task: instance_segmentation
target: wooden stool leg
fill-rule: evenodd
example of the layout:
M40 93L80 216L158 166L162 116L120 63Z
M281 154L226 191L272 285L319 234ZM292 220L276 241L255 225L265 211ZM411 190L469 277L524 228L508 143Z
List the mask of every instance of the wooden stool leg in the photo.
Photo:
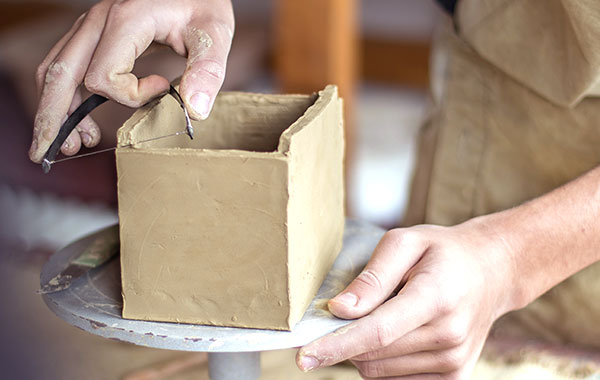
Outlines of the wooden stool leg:
M346 155L346 175L353 156L354 137L353 128L358 59L357 0L279 0L275 2L274 30L276 42L275 48L276 72L278 83L282 92L297 93L310 93L321 89L328 84L336 84L339 88L340 94L344 99L345 111Z

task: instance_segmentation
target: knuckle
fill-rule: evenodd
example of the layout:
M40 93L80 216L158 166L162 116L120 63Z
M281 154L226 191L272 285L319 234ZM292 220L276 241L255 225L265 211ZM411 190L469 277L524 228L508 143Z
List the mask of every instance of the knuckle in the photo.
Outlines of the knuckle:
M438 296L434 307L437 315L447 315L451 313L455 310L456 306L455 305L451 300L447 298L442 296Z
M462 296L456 292L452 289L439 287L435 293L435 302L434 307L436 314L441 315L448 315L454 313L458 308L460 304Z
M107 83L109 79L107 76L103 75L96 71L91 71L86 74L84 81L84 85L89 91L94 93L102 91L106 87L106 83Z
M453 318L449 325L444 330L442 338L444 342L448 346L454 347L455 346L459 346L464 343L465 343L468 337L468 328L466 324L461 319L457 318Z
M220 29L221 27L224 31L225 36L226 35L229 42L231 43L232 40L234 35L235 29L235 22L233 16L230 17L232 18L228 18L227 21L220 23Z
M134 4L130 1L126 1L120 0L122 1L115 1L110 7L108 11L108 18L115 21L122 20L128 20L132 16L140 10L135 10Z
M451 353L446 352L443 354L441 354L439 358L440 370L445 371L451 371L455 370L459 368L461 363L459 357Z
M388 231L384 236L383 239L390 242L395 246L400 247L409 247L414 245L420 242L421 238L420 234L412 229L405 229L399 228Z
M356 357L354 359L361 362L368 361L377 360L379 357L377 351L369 351L364 353L363 353Z
M106 12L106 8L105 2L99 2L90 7L90 8L87 12L82 15L85 16L83 17L92 19L103 16Z
M443 343L447 347L454 347L459 345L465 342L466 340L466 335L463 331L455 330L452 330L445 332L442 338Z
M221 38L228 42L232 41L235 26L235 22L232 15L231 18L227 17L223 18L224 17L213 18L210 23L212 28L215 32Z
M43 67L39 67L40 73L40 77L41 85L45 86L46 85L59 84L77 85L76 81L73 75L72 69L70 67L65 61L55 60L46 67L45 71Z
M377 361L367 361L365 362L355 363L355 365L361 374L362 375L368 378L376 378L384 376L384 369L381 363Z
M225 75L225 66L222 64L214 60L204 60L201 64L198 69L202 72L212 77L220 82L224 81Z
M374 270L370 269L366 269L362 271L356 279L360 283L365 285L369 288L378 291L383 291L383 286L380 274Z
M378 344L378 348L383 347L387 347L395 341L394 336L394 332L392 327L390 323L386 320L381 320L376 323L374 328L375 330L376 343Z
M98 27L102 26L103 27L108 16L108 14L114 2L115 1L108 1L104 0L106 1L101 1L92 6L87 12L82 15L82 25L86 24L90 24L95 25Z
M405 230L397 228L399 229L393 229L386 232L383 236L381 240L383 241L390 242L394 242L395 244L399 244L399 243L404 237L404 231Z
M446 350L439 354L438 358L441 370L448 373L453 372L463 367L467 360L467 356L465 350L460 348L450 350ZM449 373L448 376L452 376Z

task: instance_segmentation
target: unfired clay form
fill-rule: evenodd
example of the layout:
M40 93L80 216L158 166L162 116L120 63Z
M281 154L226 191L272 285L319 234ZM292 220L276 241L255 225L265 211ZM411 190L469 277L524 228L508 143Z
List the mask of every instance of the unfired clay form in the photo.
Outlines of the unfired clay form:
M168 95L137 111L118 132L119 145L133 144L133 147L117 149L118 186L124 318L272 329L291 329L301 318L341 248L344 221L343 198L343 145L342 102L335 86L330 86L316 95L264 95L241 93L221 93L208 120L194 123L195 139L191 140L185 135L139 144L135 142L185 129L184 116L177 102Z

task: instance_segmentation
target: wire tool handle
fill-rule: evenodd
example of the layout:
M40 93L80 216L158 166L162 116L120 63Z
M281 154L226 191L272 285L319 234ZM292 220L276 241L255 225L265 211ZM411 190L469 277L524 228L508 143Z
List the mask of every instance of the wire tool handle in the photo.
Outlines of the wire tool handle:
M46 153L42 162L42 168L45 174L50 171L52 162L54 161L61 147L69 135L78 124L94 109L108 100L107 98L97 94L93 94L80 105L68 118L61 127L56 137Z
M60 160L55 160L61 147L69 135L78 124L90 113L97 107L108 100L106 97L96 94L92 94L89 98L84 101L67 119L60 128L58 133L45 155L42 162L42 170L47 174L50 170L53 163L86 156L116 149L116 147L93 152ZM156 137L141 142L152 141L166 137L174 136L185 133L193 140L194 131L186 108L182 98L174 87L170 85L169 93L179 104L183 110L185 116L186 126L185 132L179 132L165 136Z

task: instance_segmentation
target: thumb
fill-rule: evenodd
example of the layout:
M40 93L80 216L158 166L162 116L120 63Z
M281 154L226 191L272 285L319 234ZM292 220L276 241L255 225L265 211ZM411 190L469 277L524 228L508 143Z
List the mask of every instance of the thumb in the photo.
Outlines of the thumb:
M420 259L427 247L427 242L420 233L410 229L396 229L387 232L382 238L375 249L371 258L361 273L340 293L329 301L328 305L331 312L338 317L346 319L360 318L368 314L384 302L397 287L404 276Z
M206 119L211 111L215 98L223 83L228 55L231 45L233 34L233 22L211 21L194 23L188 27L185 38L185 42L188 53L187 66L182 78L180 86L180 92L191 116L195 119Z

